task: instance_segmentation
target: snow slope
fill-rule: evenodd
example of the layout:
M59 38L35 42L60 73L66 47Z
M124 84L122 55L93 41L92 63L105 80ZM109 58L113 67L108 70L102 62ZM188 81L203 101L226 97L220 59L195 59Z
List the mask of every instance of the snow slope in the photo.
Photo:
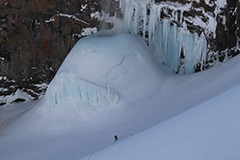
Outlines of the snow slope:
M166 160L227 160L225 159L238 160L240 157L240 127L239 123L240 119L240 106L239 108L240 100L240 84L222 94L207 101L177 116L141 133L126 140L101 151L90 155L81 160L157 160L161 159Z
M161 66L157 66L150 52L143 42L136 37L126 34L111 36L111 34L99 33L96 35L81 39L71 52L64 62L49 88L45 97L27 111L19 116L6 118L2 120L9 123L0 138L0 159L9 160L30 160L75 159L79 159L113 144L115 135L119 135L119 142L125 139L151 127L167 120L226 91L227 90L240 84L239 56L229 61L207 71L190 75L176 75L166 71ZM194 116L189 119L189 123L195 121ZM8 113L6 109L1 109L0 112ZM235 116L226 114L226 117ZM215 113L220 113L217 109Z

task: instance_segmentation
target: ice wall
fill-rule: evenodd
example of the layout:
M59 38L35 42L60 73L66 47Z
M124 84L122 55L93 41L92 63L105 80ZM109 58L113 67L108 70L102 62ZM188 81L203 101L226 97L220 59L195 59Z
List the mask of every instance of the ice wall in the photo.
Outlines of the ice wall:
M58 79L57 80L53 80L53 82L49 87L47 94L48 99L50 104L50 106L54 107L65 102L78 101L87 103L93 106L104 106L112 104L117 104L118 102L118 96L110 87L102 86L90 82L90 81L82 79L77 78L70 74L66 73L62 73L58 75Z
M156 4L154 0L119 0L122 11L124 16L123 21L123 28L124 32L141 35L144 39L149 45L152 50L155 57L158 62L165 65L169 68L171 68L174 72L183 74L187 73L191 73L195 72L197 63L201 67L204 62L207 52L207 42L204 34L191 33L187 28L185 23L183 20L183 12L190 9L192 7L189 5L182 5L178 3L166 3Z

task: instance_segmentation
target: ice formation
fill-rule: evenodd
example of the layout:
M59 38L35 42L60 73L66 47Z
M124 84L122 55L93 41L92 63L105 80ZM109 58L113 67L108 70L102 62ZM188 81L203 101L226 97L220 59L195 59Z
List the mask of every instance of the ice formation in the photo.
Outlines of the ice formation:
M62 73L58 75L57 79L58 79L56 83L59 85L57 88L52 87L53 86L49 86L49 91L48 89L47 96L48 96L50 101L49 101L51 106L56 106L70 100L80 101L88 103L93 106L104 105L116 104L118 101L118 95L111 90L111 88L103 86L100 86L89 81L81 79L76 79L65 73Z
M165 3L157 4L152 0L120 0L120 7L122 8L123 16L123 28L124 32L141 35L144 39L149 45L152 50L155 57L158 62L167 66L175 72L184 74L185 73L191 73L195 72L196 66L197 64L201 64L202 67L207 53L207 43L206 38L204 34L191 33L187 28L185 23L183 20L183 14L184 10L189 10L191 6L190 4L183 5L176 3ZM193 19L193 24L198 23L198 25L206 25L199 19ZM162 18L162 14L169 15L169 18L163 17ZM211 28L208 27L210 33Z
M75 102L76 106L88 105L93 106L115 106L120 102L126 101L129 102L142 98L156 90L156 87L159 82L158 67L148 48L142 40L128 34L123 34L112 36L108 34L112 33L101 32L96 35L93 35L82 39L77 43L63 63L52 82L49 85L46 95L47 101L51 107L54 108L57 106L68 106L69 102ZM151 86L147 85L151 82Z

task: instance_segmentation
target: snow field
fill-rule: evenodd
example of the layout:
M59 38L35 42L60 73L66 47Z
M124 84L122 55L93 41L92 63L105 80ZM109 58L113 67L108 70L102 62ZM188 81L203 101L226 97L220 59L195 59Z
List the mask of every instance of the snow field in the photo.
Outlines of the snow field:
M158 125L139 134L114 145L99 152L92 154L80 160L113 160L147 160L145 159L157 160L161 159L168 160L184 160L188 159L195 160L211 160L215 159L220 160L224 160L229 159L234 160L238 160L240 156L240 127L239 123L240 107L239 108L240 100L240 84L232 89L229 90L220 95L209 100L193 108Z

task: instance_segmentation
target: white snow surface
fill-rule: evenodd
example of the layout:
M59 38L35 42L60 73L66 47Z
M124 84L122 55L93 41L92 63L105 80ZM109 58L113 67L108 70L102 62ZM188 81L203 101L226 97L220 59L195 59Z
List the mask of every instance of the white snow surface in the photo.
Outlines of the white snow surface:
M161 159L166 160L223 160L229 159L234 160L238 160L240 156L240 127L239 123L240 107L239 108L240 100L240 84L238 86L191 109L177 116L141 133L126 140L101 151L90 155L82 159L83 160L145 160L157 160Z
M25 103L21 112L15 106L0 108L0 120L9 125L0 134L0 159L9 160L54 160L76 160L88 156L87 159L121 160L150 159L225 159L237 160L239 156L240 128L237 124L240 118L239 113L239 92L240 76L239 63L240 57L238 56L218 66L203 72L189 75L174 75L156 64L146 45L137 37L126 34L114 35L110 33L103 32L81 39L72 50L48 88L46 96L34 104ZM119 141L114 143L114 135L119 136ZM114 146L97 153L96 152L113 145ZM148 129L156 125L156 127Z

